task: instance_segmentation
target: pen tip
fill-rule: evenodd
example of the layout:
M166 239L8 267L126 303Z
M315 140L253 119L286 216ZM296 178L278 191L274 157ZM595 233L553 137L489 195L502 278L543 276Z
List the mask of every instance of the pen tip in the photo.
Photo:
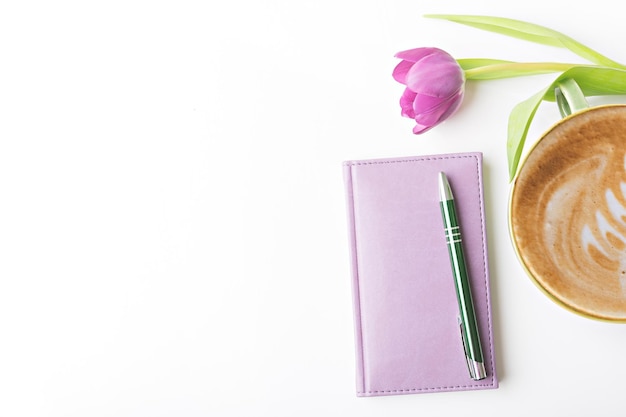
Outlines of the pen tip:
M449 183L446 176L444 172L439 172L438 178L439 180L439 192L440 200L448 200L452 199L452 194Z

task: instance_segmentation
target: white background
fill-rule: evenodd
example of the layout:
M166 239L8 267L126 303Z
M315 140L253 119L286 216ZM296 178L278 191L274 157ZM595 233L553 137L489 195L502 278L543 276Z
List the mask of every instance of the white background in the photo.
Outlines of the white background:
M566 0L486 1L245 0L211 1L3 2L0 6L0 416L378 416L455 415L490 416L555 415L623 415L626 366L626 327L576 317L547 299L524 274L514 254L507 232L508 183L505 142L508 114L513 106L546 86L553 76L469 83L463 108L451 119L423 136L413 136L411 120L401 118L398 101L403 88L391 78L397 50L436 45L458 58L480 57L532 61L584 62L567 51L533 44L444 21L422 18L425 13L488 14L530 21L559 30L621 62L626 62L626 27L614 1L596 0L580 6ZM404 156L482 150L484 161L495 341L500 385L498 390L367 398L355 398L354 351L347 234L341 162L348 159ZM554 103L542 104L528 136L531 142L560 117ZM624 96L590 101L626 101Z

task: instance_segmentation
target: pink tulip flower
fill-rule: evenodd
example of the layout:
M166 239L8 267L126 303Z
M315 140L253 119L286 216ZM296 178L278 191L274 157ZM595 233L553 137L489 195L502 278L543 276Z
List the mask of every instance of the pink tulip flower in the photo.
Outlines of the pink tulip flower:
M416 125L413 129L414 134L424 133L453 115L461 105L464 93L465 78L463 70L452 56L442 50L435 48L417 48L398 53L394 56L402 60L395 68L393 72L393 78L400 83L407 86L400 100L401 116L415 119Z

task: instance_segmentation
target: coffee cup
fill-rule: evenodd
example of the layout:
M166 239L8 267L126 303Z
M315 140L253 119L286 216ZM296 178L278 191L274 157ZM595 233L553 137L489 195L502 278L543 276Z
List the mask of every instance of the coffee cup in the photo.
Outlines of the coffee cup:
M584 109L567 116L555 124L535 143L524 159L512 184L509 205L509 228L512 242L519 260L532 280L552 299L562 306L585 317L614 322L626 322L626 105L604 105Z

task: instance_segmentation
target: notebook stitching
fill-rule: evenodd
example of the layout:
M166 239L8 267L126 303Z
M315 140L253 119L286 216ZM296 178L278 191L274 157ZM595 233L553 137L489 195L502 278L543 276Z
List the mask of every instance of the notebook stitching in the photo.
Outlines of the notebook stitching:
M478 158L474 155L457 155L453 156L446 156L430 157L416 158L404 159L382 160L360 161L350 161L344 162L344 165L349 166L368 165L387 164L398 163L419 162L435 160L449 159L472 158Z
M471 385L443 386L436 387L420 388L410 389L412 388L402 389L385 390L363 391L357 391L357 394L368 394L391 393L411 392L428 391L433 391L446 390L458 388L468 389L472 388L489 387L493 384L473 384Z
M350 167L362 165L371 165L401 163L418 162L437 160L474 158L477 175L477 184L480 191L480 179L479 160L477 156L473 155L457 155L401 159L381 160L359 161L350 161L344 162L344 165ZM493 373L491 383L487 384L457 385L422 388L411 388L391 390L361 391L357 391L358 394L368 394L391 393L411 392L445 390L456 389L463 389L495 386L495 375ZM487 281L487 272L485 258L486 254L485 233L485 227L483 211L483 197L479 191L479 196L481 228L481 239L483 251L483 272L485 288L485 292L488 301ZM494 357L492 347L492 342L491 321L490 316L491 312L489 302L487 302L487 313L490 360L492 372L495 370L494 363ZM364 355L361 360L364 361Z

